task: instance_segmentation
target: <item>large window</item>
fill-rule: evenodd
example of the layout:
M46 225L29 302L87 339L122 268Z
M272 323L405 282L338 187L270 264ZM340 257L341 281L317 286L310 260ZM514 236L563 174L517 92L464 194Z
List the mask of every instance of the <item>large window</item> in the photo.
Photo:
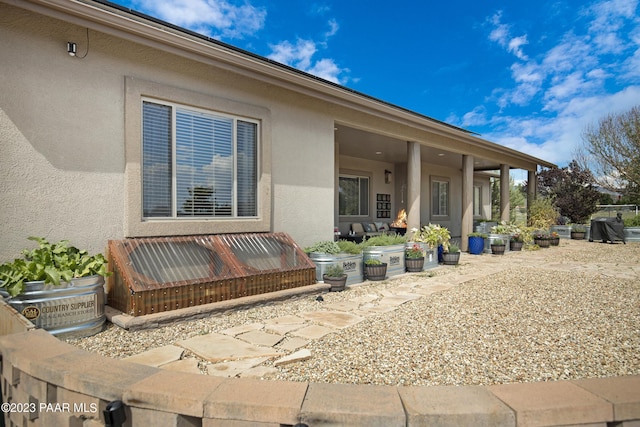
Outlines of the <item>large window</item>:
M168 103L146 100L143 103L142 134L142 197L144 218L200 218L256 217L258 213L258 123L247 119L219 114Z
M432 216L449 216L449 181L444 179L434 178L432 181Z
M344 216L369 216L369 177L348 175L341 175L339 178L339 215Z

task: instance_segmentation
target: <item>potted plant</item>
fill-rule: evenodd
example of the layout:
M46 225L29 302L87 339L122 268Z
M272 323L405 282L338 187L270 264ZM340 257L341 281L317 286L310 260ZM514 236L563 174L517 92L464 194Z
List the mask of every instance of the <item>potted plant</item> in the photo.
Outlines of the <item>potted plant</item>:
M524 241L522 235L523 234L517 233L510 235L510 249L513 251L521 251L524 244Z
M550 237L549 233L545 230L536 230L534 233L534 243L541 248L549 248L550 244Z
M420 229L414 228L410 241L407 243L408 247L412 246L414 243L418 243L422 248L425 255L425 261L423 269L436 268L438 265L440 253L439 248L443 243L447 243L450 237L448 229L439 225L430 224L422 227Z
M443 265L458 265L461 253L458 245L452 243L448 245L448 251L442 253L443 261Z
M337 242L331 241L323 241L317 242L311 246L303 249L316 266L316 281L324 281L323 276L326 269L333 265L340 265L347 276L346 284L350 285L361 282L363 274L362 259L362 246L352 241L341 240Z
M504 241L501 239L495 239L491 244L491 250L493 254L498 255L504 255L506 246Z
M550 239L550 246L559 246L560 238L559 234L557 232L553 231L550 234L549 241Z
M331 285L330 292L344 291L347 279L347 274L345 274L343 268L339 265L329 265L325 270L323 276L323 282Z
M407 239L405 236L393 233L370 237L362 243L363 251L363 260L366 261L371 258L380 260L387 265L387 273L390 277L405 273L406 269L405 264L405 250Z
M414 233L414 237L428 244L430 248L438 251L438 262L442 262L442 253L448 249L449 242L451 237L448 229L438 224L429 223L428 225L422 227L418 232ZM417 234L420 237L416 237Z
M586 232L586 228L585 226L580 224L575 224L577 225L572 225L571 230L571 239L578 240L583 240L585 237Z
M384 263L378 259L374 258L369 259L365 260L365 271L366 279L373 281L378 281L386 279L387 263Z
M14 308L38 327L43 328L53 334L68 337L88 336L100 332L106 319L104 312L104 278L108 275L106 258L101 254L89 255L87 251L78 249L65 240L52 244L42 237L28 237L38 243L38 248L30 250L26 249L21 252L23 257L0 265L0 295ZM65 317L59 317L61 312L65 313Z
M480 255L484 250L485 240L487 236L486 234L478 232L473 232L468 234L468 241L469 253L475 255Z
M418 272L422 271L424 265L425 259L422 249L418 244L414 244L410 248L405 249L405 263L407 272Z

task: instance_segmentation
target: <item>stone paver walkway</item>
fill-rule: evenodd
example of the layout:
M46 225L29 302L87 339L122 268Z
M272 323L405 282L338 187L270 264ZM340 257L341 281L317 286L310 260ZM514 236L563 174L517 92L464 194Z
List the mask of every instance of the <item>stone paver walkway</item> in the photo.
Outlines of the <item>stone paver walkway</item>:
M291 315L258 323L253 323L225 330L220 333L210 333L178 342L174 345L159 347L126 359L141 364L188 372L202 372L201 367L196 357L182 358L185 350L207 361L206 371L210 375L230 377L264 376L277 370L272 366L260 366L266 361L272 359L274 366L305 360L314 356L304 348L310 340L318 339L332 332L355 325L368 317L395 310L403 304L485 276L503 271L511 266L526 264L557 270L594 269L607 273L607 265L595 263L587 265L564 260L559 250L557 262L549 263L543 262L550 248L537 251L509 252L502 256L486 254L479 256L463 254L460 263L470 267L460 271L456 267L440 266L436 269L447 269L446 274L414 281L397 280L398 286L381 290L376 293L357 296L349 300L325 305L321 310L302 313L300 317ZM640 278L640 267L636 265L617 265L615 272L616 277ZM569 241L563 241L561 251L570 251L578 245ZM406 277L402 275L388 280Z

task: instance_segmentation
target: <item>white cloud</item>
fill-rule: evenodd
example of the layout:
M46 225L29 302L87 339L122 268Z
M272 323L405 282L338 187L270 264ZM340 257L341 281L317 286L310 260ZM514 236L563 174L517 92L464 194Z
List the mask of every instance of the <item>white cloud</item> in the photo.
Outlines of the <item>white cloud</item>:
M240 5L235 5L225 0L165 0L161 1L153 0L138 0L134 5L147 13L174 24L208 36L220 38L241 38L254 34L263 28L266 17L266 9L256 7L247 2Z
M496 42L501 46L507 49L507 51L513 54L518 58L522 60L526 60L529 58L524 53L521 46L528 44L527 35L515 37L511 37L511 26L501 22L502 16L502 11L499 11L487 20L493 28L488 36L489 40Z
M318 46L326 48L328 39L336 34L339 29L338 23L333 19L328 21L329 29L323 36L323 40L319 42L311 40L298 38L294 44L287 40L281 42L277 44L270 45L272 53L266 56L273 60L287 65L337 84L344 84L348 80L344 75L350 71L346 68L342 68L338 66L334 59L328 58L313 59L318 51Z
M607 114L623 112L640 103L640 18L636 13L639 0L603 0L594 2L582 11L582 18L587 20L585 26L574 25L553 45L533 59L528 59L521 49L528 41L527 36L511 37L512 26L503 22L502 11L486 19L492 28L488 38L517 57L510 67L511 85L495 88L484 104L473 109L458 120L462 126L490 126L491 131L483 133L482 137L563 166L573 159L577 147L582 144L582 134L586 126L597 124L598 120Z

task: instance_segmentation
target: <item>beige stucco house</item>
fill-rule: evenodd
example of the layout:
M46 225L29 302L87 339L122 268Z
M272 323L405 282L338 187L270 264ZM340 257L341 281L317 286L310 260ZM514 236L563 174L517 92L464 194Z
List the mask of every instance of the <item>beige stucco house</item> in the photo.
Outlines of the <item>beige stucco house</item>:
M0 0L0 138L2 146L0 169L1 261L12 259L26 244L26 236L44 236L53 241L64 239L95 252L104 251L108 240L129 237L278 231L288 232L301 246L333 238L335 226L345 233L352 222L392 221L400 208L407 208L409 228L432 222L447 226L465 244L474 220L490 216L489 170L497 171L505 179L512 167L529 171L530 179L539 167L553 164L481 139L469 132L235 48L105 2L86 0ZM508 195L500 209L508 218ZM70 56L68 43L75 43L75 56Z

